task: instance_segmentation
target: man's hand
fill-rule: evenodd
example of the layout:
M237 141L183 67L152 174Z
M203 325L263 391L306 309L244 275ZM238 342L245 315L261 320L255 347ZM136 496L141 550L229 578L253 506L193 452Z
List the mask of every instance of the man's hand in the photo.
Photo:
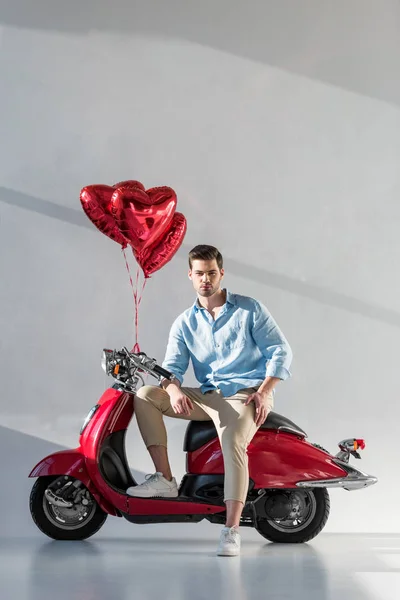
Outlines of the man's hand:
M254 402L255 406L255 421L257 427L261 426L267 417L269 413L272 409L270 402L271 397L270 393L266 392L253 392L247 399L244 404L247 405L251 403L249 402Z
M170 394L170 400L171 406L173 410L176 414L180 414L184 415L189 416L194 407L191 400L183 393L181 389L177 388Z

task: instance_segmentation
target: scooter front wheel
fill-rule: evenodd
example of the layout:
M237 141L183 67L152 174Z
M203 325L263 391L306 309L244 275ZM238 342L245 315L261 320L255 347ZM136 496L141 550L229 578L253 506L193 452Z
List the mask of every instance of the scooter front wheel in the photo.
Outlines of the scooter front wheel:
M256 526L257 531L269 541L281 543L303 543L309 541L321 532L327 521L330 510L330 500L328 492L324 487L306 490L280 490L268 493L261 501Z
M38 528L45 534L51 538L58 540L82 540L91 536L101 528L107 518L107 514L102 510L86 488L80 487L84 492L82 499L74 502L72 507L59 507L49 501L46 496L45 493L49 486L58 477L49 477L47 476L38 478L33 486L30 497L30 509L33 520Z

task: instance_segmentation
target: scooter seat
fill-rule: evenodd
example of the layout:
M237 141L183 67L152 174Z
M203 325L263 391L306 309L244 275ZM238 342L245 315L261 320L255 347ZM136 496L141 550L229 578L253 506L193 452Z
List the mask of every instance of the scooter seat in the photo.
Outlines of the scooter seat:
M217 432L213 422L211 421L190 421L186 429L183 448L185 452L191 452L196 450L208 442L217 437ZM281 431L299 436L303 438L308 436L304 431L289 419L273 411L272 411L259 429L268 429Z

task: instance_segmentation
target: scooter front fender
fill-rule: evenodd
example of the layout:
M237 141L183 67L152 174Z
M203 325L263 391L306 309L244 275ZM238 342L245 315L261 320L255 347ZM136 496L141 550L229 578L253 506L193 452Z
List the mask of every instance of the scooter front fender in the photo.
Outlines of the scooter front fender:
M85 486L90 482L85 465L85 461L83 456L77 448L72 450L65 450L59 451L48 456L41 460L34 468L29 475L29 477L49 476L58 475L67 475L80 480Z
M59 451L48 456L41 460L33 469L29 475L30 478L48 476L59 476L64 475L72 477L81 481L93 496L104 512L114 516L121 516L119 512L99 494L97 490L94 486L89 476L87 471L84 457L78 449L72 449Z

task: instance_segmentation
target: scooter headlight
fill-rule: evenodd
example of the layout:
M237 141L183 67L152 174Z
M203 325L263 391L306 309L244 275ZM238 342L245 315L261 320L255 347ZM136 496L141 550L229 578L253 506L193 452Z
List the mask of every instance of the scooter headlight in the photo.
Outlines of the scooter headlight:
M109 375L110 371L110 360L112 356L113 352L112 350L104 349L103 352L102 356L101 363L102 368L107 375Z

